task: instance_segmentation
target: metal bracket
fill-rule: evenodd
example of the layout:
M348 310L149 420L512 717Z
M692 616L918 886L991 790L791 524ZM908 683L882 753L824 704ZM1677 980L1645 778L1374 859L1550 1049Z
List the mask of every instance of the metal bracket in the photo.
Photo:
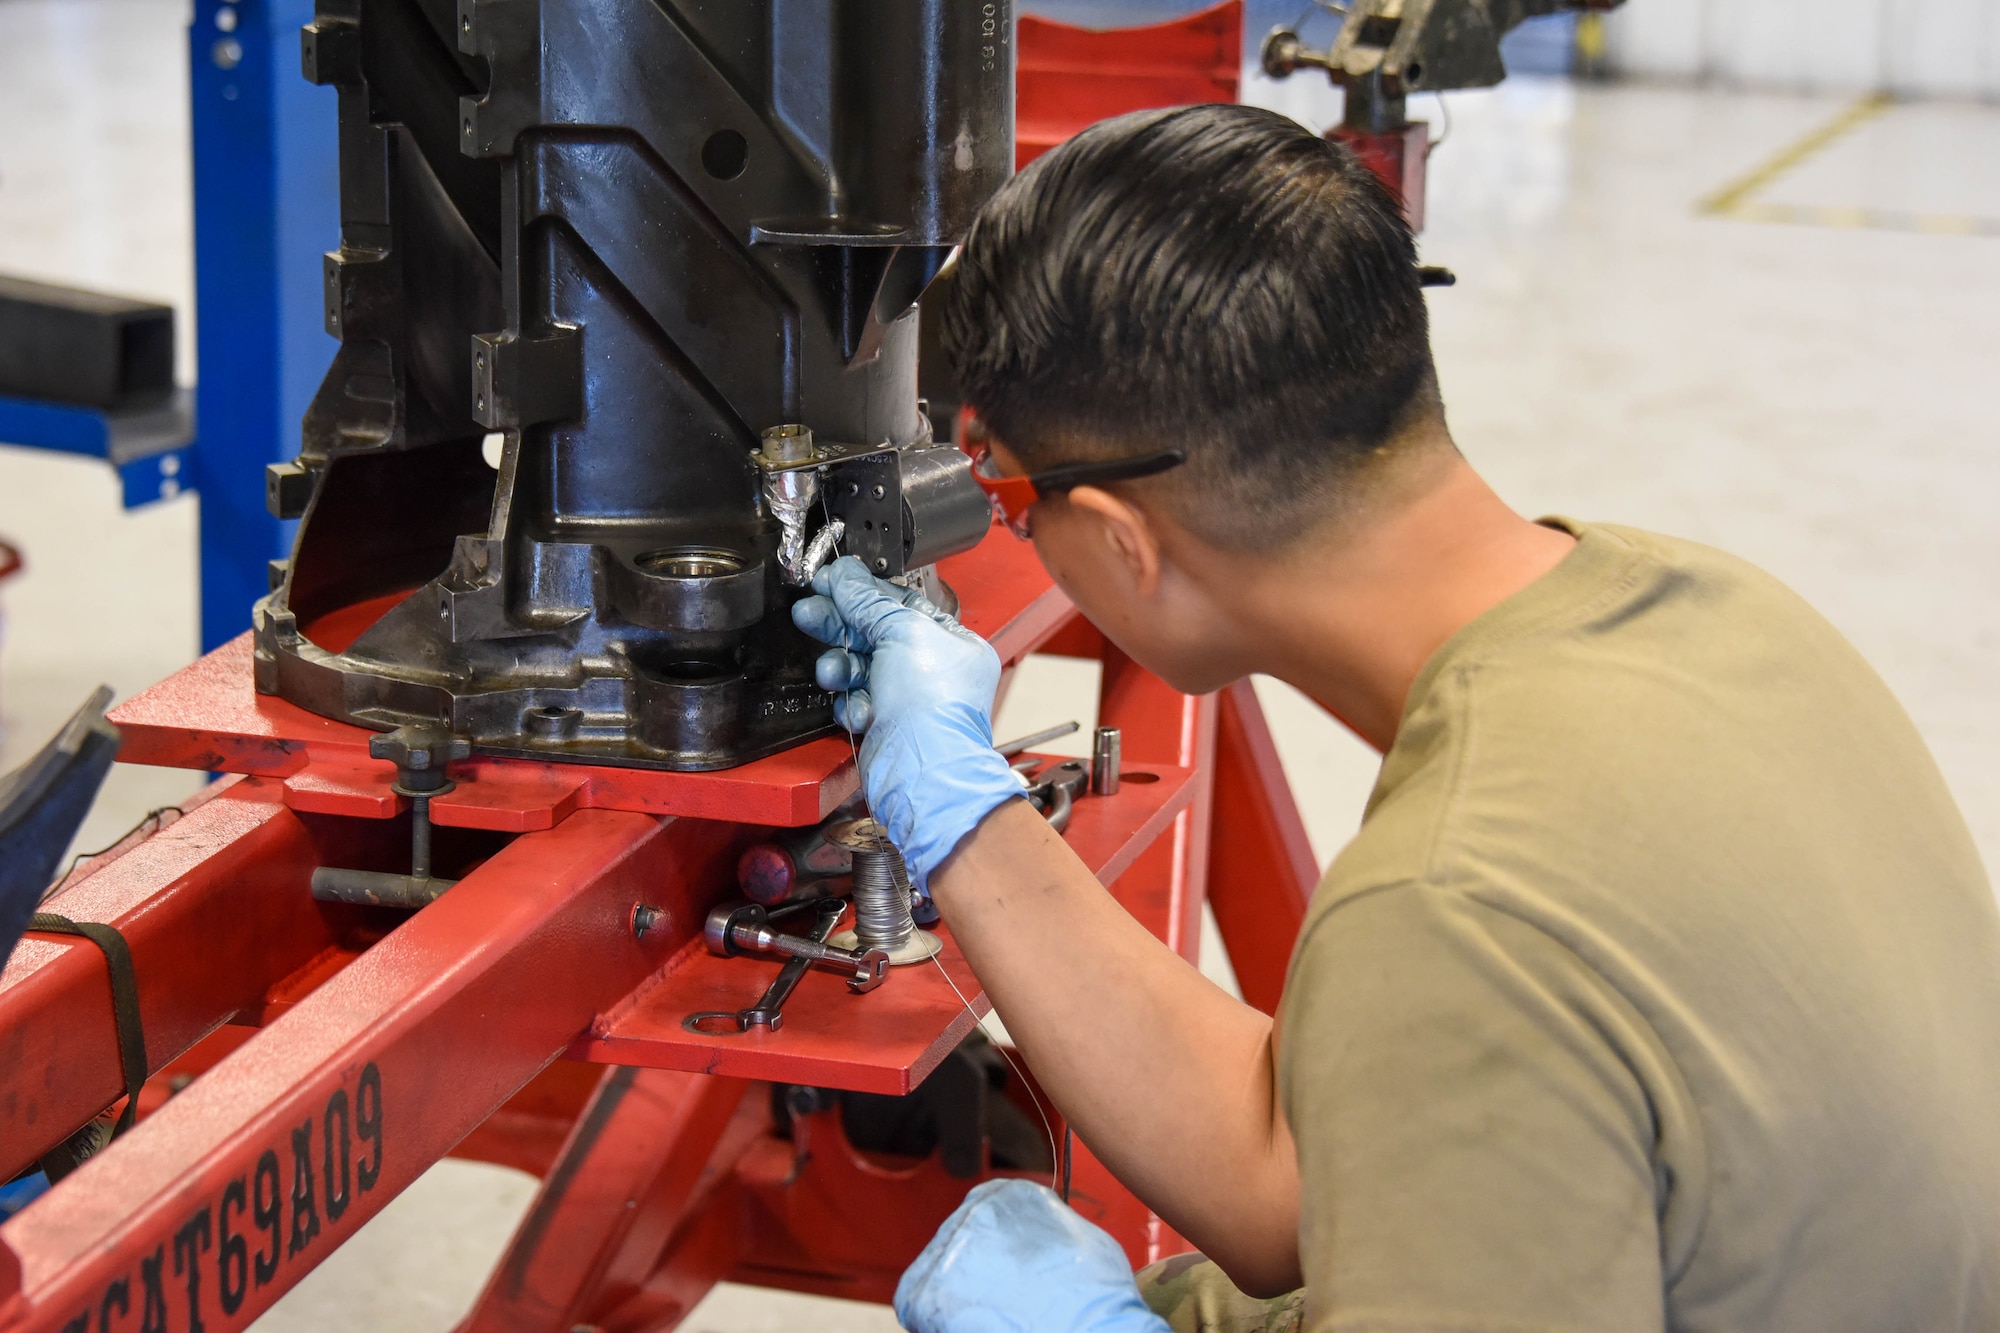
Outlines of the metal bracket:
M581 414L583 403L582 337L579 329L563 326L548 336L521 339L504 332L473 335L470 346L473 400L469 407L473 419L490 430L515 429L543 422L572 419Z
M905 515L901 452L891 449L863 454L859 453L829 468L822 490L829 515L845 523L844 550L860 558L873 573L887 578L905 572Z
M171 498L193 489L190 473L195 431L193 390L181 387L164 405L133 410L111 411L26 399L0 397L0 443L98 458L108 462L119 475L123 506L128 510Z

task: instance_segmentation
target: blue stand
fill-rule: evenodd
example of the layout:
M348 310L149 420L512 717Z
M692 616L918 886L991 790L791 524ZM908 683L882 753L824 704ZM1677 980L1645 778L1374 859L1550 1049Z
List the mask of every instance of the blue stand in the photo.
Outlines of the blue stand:
M124 507L128 509L175 497L188 487L187 474L194 436L194 393L181 388L165 406L135 411L115 412L0 396L0 441L103 459L116 468L121 480Z
M323 330L321 254L339 245L337 93L305 82L300 65L300 29L312 18L312 0L197 0L188 39L192 117L198 388L181 390L164 408L118 413L0 396L0 441L104 459L119 471L127 509L197 491L200 505L201 643L207 651L247 629L251 604L268 590L268 564L289 554L294 525L271 518L264 502L264 466L296 455L301 420L339 344Z
M201 639L206 651L246 630L252 603L268 591L268 563L289 554L293 525L272 518L264 505L264 468L296 455L302 418L339 344L324 331L320 290L323 253L339 245L337 94L306 82L301 73L299 31L312 17L312 0L197 0L190 30L198 376L198 443L187 482L200 492Z

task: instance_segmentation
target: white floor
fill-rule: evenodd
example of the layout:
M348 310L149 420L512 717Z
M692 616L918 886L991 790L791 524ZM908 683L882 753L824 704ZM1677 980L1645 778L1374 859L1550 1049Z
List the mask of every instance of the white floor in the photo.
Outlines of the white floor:
M1711 542L1755 560L1801 589L1858 643L1905 701L1936 752L1991 865L2000 862L2000 700L1993 689L2000 660L2000 431L1992 398L2000 336L2000 239L1757 224L1697 215L1695 202L1838 112L1842 101L1641 87L1589 88L1526 80L1450 99L1452 136L1434 158L1427 259L1455 269L1460 284L1433 297L1437 349L1454 428L1465 449L1520 509L1642 525ZM0 269L189 303L185 96L178 0L0 0ZM8 633L0 661L1 769L36 745L99 679L129 694L193 655L193 498L126 515L109 473L90 463L0 447L0 535L23 547L31 569L4 589ZM266 1319L266 1329L444 1330L464 1308L530 1194L525 1176L450 1162L436 1169ZM2000 106L1928 104L1895 108L1771 186L1769 200L1804 207L2000 218ZM1293 691L1266 683L1264 698L1320 857L1330 856L1356 827L1374 757ZM687 1325L711 1333L787 1328L889 1329L888 1312L724 1288ZM1090 675L1070 663L1035 663L999 722L1006 735L1089 713ZM95 846L192 785L185 775L120 770L78 845ZM1331 116L1331 98L1299 82L1255 92L1318 124Z

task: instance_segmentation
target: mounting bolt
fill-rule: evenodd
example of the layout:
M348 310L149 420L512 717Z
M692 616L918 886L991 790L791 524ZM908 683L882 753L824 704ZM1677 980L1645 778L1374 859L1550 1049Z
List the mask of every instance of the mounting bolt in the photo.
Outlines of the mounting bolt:
M450 764L470 757L470 745L467 739L453 735L439 725L409 724L370 738L369 749L371 757L393 762L399 771L394 788L399 794L413 797L438 795L450 790L455 785L446 772Z
M665 910L654 906L642 903L635 906L632 913L631 926L635 938L642 938L649 932L664 925L668 916Z
M885 573L888 568L888 562L886 557L877 557L873 563L874 570L879 573Z

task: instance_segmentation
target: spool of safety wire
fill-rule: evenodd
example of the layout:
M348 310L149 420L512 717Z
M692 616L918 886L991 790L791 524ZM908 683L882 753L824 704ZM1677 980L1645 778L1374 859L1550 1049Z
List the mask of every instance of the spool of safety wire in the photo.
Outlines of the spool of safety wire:
M852 900L857 929L834 937L833 943L848 948L880 948L889 953L891 964L918 962L931 958L942 947L938 937L916 927L911 910L912 887L901 855L874 819L861 819L838 824L828 831L828 840L850 852L853 862Z
M908 942L915 930L907 889L901 885L895 872L901 856L884 839L871 847L859 847L853 850L853 882L852 895L858 936L868 947L899 948Z

